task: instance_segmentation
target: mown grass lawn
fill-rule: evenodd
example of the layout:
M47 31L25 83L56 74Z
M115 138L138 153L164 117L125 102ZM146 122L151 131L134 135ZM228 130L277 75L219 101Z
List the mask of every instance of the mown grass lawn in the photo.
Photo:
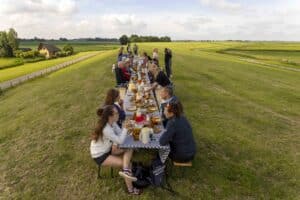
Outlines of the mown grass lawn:
M219 49L223 45L231 47L232 43L150 43L138 45L149 53L154 47L158 47L161 53L166 46L172 48L174 57L173 61L175 93L183 103L187 117L191 121L197 144L198 152L192 168L186 171L185 176L180 178L177 173L170 182L176 191L181 192L181 199L299 199L300 177L300 161L299 157L300 141L299 131L300 127L300 80L299 72L275 68L270 68L241 61L229 55L214 53L213 49ZM4 92L0 97L0 195L4 198L45 199L129 199L124 190L124 184L121 178L97 180L97 169L89 154L90 133L96 122L95 109L102 103L107 89L115 85L115 80L111 70L111 64L115 61L117 51L109 51L45 77L34 80ZM150 187L145 190L140 199L175 199L169 193L157 188ZM135 153L135 157L143 157L145 152ZM163 63L163 54L160 54L160 62ZM197 50L209 48L210 52Z

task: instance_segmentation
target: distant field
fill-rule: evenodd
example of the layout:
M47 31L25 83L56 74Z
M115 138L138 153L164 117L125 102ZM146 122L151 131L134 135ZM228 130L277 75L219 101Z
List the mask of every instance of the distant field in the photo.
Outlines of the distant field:
M70 44L74 49L75 53L81 52L92 51L102 51L115 49L119 48L119 44L117 43L112 43L92 42L53 42L49 41L51 42L45 42L48 43L53 44L62 49L66 44ZM18 66L28 62L39 62L39 60L27 59L25 60L21 58L0 58L0 71L2 69L1 68L5 68ZM30 48L33 50L37 50L37 49L39 42L23 42L20 44L20 48Z
M13 67L2 69L0 71L0 82L1 82L15 78L16 78L23 75L28 74L32 72L51 67L55 65L81 57L85 55L93 53L94 52L81 52L71 56L54 59L40 61L35 63L28 63L21 65Z
M300 50L300 43L266 43L212 42L182 43L140 43L140 50L151 54L153 48L159 48L160 65L164 68L164 47L173 49L173 63L175 94L182 101L186 116L190 120L197 145L197 153L191 169L185 169L183 176L177 169L169 183L181 194L176 198L165 191L154 187L146 188L138 199L231 199L241 200L272 199L283 199L300 200L300 72L286 68L246 62L241 56L217 52L230 48L238 49L251 50L274 49L282 51L291 50L296 51ZM89 154L90 134L94 127L97 119L95 111L103 103L106 91L115 86L115 77L111 70L111 64L116 62L117 50L104 52L94 57L39 79L33 80L3 92L0 99L0 199L104 199L131 199L125 192L124 182L121 177L97 179L97 167ZM149 155L144 151L134 152L134 159L149 162ZM257 54L251 55L275 58L274 62L282 64L275 59L284 55L270 54L268 50L264 55ZM103 175L109 176L109 171L103 168ZM292 55L294 60L298 54L287 54L283 57Z
M115 49L119 47L119 45L118 43L114 43L96 42L66 42L60 41L62 42L56 42L46 41L45 43L53 44L62 49L66 44L69 44L74 47L74 51L76 52L91 51L95 51L108 50ZM20 47L25 47L35 49L37 49L39 42L22 42L20 45Z
M239 57L254 59L270 64L277 64L290 67L295 67L300 69L300 43L251 43L247 44L248 43L218 50L219 53L223 53Z

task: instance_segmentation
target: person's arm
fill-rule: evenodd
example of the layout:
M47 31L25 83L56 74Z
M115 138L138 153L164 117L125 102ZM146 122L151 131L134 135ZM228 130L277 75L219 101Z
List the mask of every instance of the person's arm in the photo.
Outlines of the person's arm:
M167 125L166 130L160 138L159 142L161 146L162 145L163 146L169 144L173 139L173 137L175 133L175 125L173 121L169 121Z
M122 144L124 141L126 137L127 131L127 129L126 128L120 129L117 124L116 126L114 123L113 127L115 128L105 128L103 131L104 136L110 140L111 141L117 144ZM115 129L117 133L114 132L114 130Z
M151 87L152 88L148 90L150 91L156 89L156 88L159 84L156 82L154 82Z

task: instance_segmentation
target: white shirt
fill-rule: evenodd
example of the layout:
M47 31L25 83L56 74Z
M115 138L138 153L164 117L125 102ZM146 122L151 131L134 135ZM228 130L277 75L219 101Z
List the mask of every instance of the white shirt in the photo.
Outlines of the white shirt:
M153 59L156 58L154 59L158 59L158 53L157 52L153 52Z
M127 134L127 130L126 128L120 129L120 127L115 123L114 122L112 126L111 125L107 123L103 130L103 138L98 138L98 141L92 140L90 146L90 151L92 158L96 158L101 156L106 153L110 151L112 144L112 143L121 144L123 143L125 139Z

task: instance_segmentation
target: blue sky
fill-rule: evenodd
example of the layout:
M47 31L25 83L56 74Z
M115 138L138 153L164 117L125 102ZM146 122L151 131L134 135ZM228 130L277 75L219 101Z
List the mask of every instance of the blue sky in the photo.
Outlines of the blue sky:
M169 35L172 39L215 40L238 39L259 40L275 40L300 41L300 0L266 0L262 1L254 0L188 0L184 1L174 0L154 0L150 1L142 0L37 0L21 0L15 1L13 5L10 0L0 0L0 30L5 30L13 26L22 38L31 38L35 36L46 38L54 38L65 37L69 38L86 37L118 37L123 34L155 35L160 36Z

